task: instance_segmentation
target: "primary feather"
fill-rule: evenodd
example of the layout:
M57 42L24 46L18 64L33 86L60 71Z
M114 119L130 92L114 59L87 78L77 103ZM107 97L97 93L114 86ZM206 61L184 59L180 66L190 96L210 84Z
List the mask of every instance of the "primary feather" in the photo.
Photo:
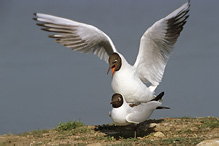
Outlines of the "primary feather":
M140 78L144 83L149 82L153 85L157 86L161 82L166 65L167 62L170 56L174 46L182 30L187 18L190 16L186 13L188 13L190 4L189 1L183 5L179 8L177 9L167 16L153 24L150 28L148 28L141 38L139 52L136 61L134 65L137 69L136 69Z
M95 54L102 59L103 59L107 62L110 55L117 51L113 43L109 37L103 32L97 28L91 25L86 24L78 22L64 18L59 17L46 14L38 13L36 13L37 18L34 19L38 21L39 21L38 25L43 26L42 30L48 31L52 32L56 33L48 37L55 38L57 42L73 50L78 51L84 53L93 53Z

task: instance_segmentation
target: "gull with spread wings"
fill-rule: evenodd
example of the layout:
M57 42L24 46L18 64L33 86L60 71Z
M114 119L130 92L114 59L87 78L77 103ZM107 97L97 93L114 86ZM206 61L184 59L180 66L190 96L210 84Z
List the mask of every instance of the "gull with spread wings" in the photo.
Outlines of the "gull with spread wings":
M135 103L148 102L154 98L154 92L156 88L162 80L164 71L168 60L170 56L176 42L178 38L189 15L188 15L190 4L190 0L165 17L156 22L149 28L146 31L141 38L139 50L136 61L134 65L130 65L126 60L123 55L118 52L111 39L102 31L94 26L59 17L46 14L39 13L35 13L36 18L33 19L39 21L38 25L43 27L42 30L56 33L48 36L52 38L55 38L58 43L62 44L68 48L77 51L84 53L92 53L109 63L109 67L108 72L112 69L112 81L111 85L114 93L119 93L125 97L126 102L131 103ZM146 83L152 84L147 88Z

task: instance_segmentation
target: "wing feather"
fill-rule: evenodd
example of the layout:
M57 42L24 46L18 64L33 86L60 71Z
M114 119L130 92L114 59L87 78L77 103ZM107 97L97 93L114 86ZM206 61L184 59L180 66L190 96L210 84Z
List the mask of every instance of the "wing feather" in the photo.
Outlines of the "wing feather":
M156 108L161 105L161 102L157 101L152 101L145 103L141 103L140 105L133 107L132 112L126 116L126 121L127 121L131 123L139 124L139 123L143 122L148 119Z
M149 28L147 30L143 35L140 42L139 52L136 61L134 65L141 80L146 83L149 82L154 86L156 87L161 82L166 65L167 62L170 56L174 46L179 36L181 31L182 31L187 19L189 16L188 14L190 5L190 1L188 1L188 2L184 4L179 8L174 11L164 18L156 22Z
M96 54L99 58L104 59L107 63L108 61L108 57L112 54L117 51L111 39L103 32L97 28L91 25L86 24L78 22L64 18L59 17L46 14L38 13L36 13L36 18L33 18L37 21L41 23L36 24L42 27L41 29L45 31L53 32L56 33L48 36L56 39L56 42L61 44L73 50L78 51L84 53L92 53Z

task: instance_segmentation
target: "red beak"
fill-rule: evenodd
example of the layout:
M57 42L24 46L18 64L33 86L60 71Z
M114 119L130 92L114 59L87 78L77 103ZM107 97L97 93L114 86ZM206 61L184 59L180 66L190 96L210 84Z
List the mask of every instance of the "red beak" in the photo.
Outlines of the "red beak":
M111 76L112 78L114 73L116 66L115 64L112 68ZM108 74L111 68L110 66L107 72L107 74Z

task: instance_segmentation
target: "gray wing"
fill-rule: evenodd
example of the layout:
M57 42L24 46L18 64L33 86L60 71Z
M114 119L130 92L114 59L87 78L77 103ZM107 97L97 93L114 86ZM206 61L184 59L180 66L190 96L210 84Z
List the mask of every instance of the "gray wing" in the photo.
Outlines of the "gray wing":
M149 28L147 30L143 35L140 42L140 46L138 55L136 61L134 65L137 69L137 72L140 78L144 83L149 82L156 87L161 82L166 65L175 44L178 38L189 15L187 14L189 10L190 4L189 0L188 2L184 4L179 8L174 11L164 18L163 18L155 23Z
M91 25L86 24L78 22L64 18L59 17L46 14L39 13L35 13L36 16L35 20L41 22L36 25L43 26L42 30L48 31L52 32L56 33L48 37L55 38L58 43L62 44L68 48L70 48L73 50L78 51L84 53L93 53L97 55L100 59L104 59L107 63L108 62L108 58L113 52L117 52L117 51L111 39L103 32L97 28Z

